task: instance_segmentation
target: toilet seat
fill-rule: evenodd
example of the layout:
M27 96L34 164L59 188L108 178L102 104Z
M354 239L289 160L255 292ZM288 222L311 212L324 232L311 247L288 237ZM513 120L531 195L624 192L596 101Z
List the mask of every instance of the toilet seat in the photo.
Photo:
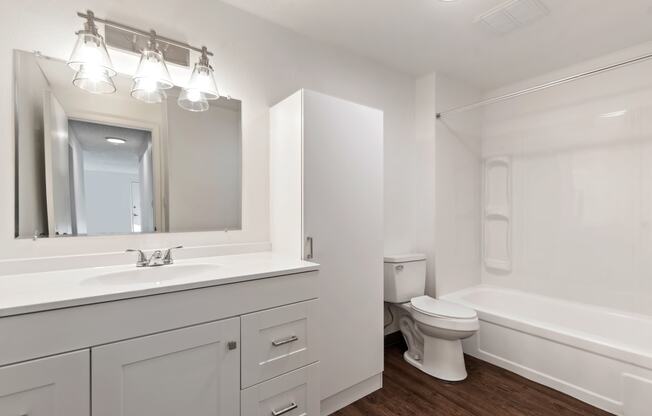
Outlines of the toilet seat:
M412 299L410 303L412 311L411 315L419 323L436 328L447 329L457 331L476 331L479 327L479 323L476 311L458 304L435 299L428 296L420 296Z
M411 303L412 308L424 314L435 317L454 319L473 319L477 318L477 314L475 310L458 304L441 300L435 299L429 296L420 296L412 299L410 303Z

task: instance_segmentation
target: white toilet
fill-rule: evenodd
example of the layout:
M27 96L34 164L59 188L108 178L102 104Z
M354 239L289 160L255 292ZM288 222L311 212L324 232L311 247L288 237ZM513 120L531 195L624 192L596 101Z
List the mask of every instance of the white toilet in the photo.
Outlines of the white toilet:
M384 301L390 303L390 311L397 322L408 346L404 356L406 361L428 374L445 381L461 381L467 377L461 341L473 335L479 328L479 322L475 310L453 303L435 299L425 295L426 265L426 256L421 254L406 254L402 255L386 256L384 260Z

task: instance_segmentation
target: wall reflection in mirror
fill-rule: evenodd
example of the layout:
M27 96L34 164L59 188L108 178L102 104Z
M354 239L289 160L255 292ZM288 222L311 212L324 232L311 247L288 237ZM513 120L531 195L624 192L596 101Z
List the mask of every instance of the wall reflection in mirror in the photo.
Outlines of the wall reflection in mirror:
M203 112L190 112L176 105L181 89L176 87L166 91L167 98L160 103L150 104L133 99L130 94L132 79L118 74L114 79L117 91L111 95L89 93L72 85L73 71L62 61L28 52L15 51L16 159L16 238L161 232L184 232L241 229L241 101L223 97L209 102L210 108Z

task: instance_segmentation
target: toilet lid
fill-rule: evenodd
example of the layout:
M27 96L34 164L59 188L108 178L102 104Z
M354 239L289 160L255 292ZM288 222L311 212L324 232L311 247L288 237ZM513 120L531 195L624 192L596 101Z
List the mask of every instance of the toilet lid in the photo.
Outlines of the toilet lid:
M473 319L477 317L476 311L458 304L441 300L435 299L429 296L422 296L411 299L411 306L418 311L429 316L450 318L459 319Z

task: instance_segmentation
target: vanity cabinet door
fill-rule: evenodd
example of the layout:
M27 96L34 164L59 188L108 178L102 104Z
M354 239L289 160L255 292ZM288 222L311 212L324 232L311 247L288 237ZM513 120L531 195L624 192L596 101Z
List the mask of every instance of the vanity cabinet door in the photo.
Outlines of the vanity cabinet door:
M190 327L120 342L92 349L92 416L178 416L182 415L203 416L239 416L240 388L239 366L240 356L239 346L240 318L231 319Z
M90 359L88 350L84 350L7 366L0 367L0 416L90 416Z

